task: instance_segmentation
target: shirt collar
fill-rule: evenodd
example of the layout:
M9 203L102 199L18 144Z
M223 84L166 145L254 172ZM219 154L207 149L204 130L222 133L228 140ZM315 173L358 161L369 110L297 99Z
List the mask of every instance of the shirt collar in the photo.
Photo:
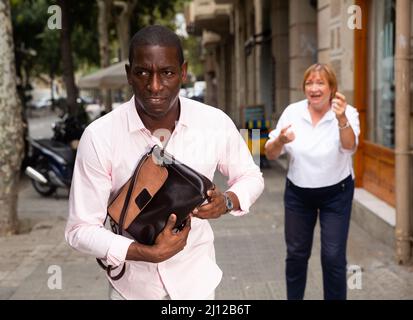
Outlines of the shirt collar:
M312 122L309 110L308 109L308 101L309 100L305 99L303 104L302 113L302 117L311 124ZM320 121L319 123L321 123L327 121L331 121L335 119L335 115L333 111L330 109L323 117Z
M135 106L135 100L133 95L132 97L127 104L129 104L127 110L127 116L128 126L129 132L132 132L145 129L145 127L142 121L139 116Z
M138 130L142 130L146 129L136 109L134 96L127 102L129 104L127 110L128 126L129 132L133 132ZM190 100L186 98L179 97L180 103L180 114L178 122L178 125L188 126L190 121Z
M187 98L181 97L179 95L180 107L181 107L180 112L180 116L178 121L178 125L182 125L188 127L190 123L190 115L191 117L190 111L191 105L190 107L191 100Z

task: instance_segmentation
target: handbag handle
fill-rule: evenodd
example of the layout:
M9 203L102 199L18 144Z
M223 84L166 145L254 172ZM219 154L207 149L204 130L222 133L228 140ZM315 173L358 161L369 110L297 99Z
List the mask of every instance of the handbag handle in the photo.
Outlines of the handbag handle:
M119 221L118 227L117 234L123 235L123 227L126 214L128 208L134 185L135 185L136 179L144 161L151 155L154 149L158 145L155 145L139 162L132 176L122 209ZM126 262L123 263L122 269L118 274L114 276L111 274L113 270L119 267L114 267L110 265L105 266L101 259L97 258L96 259L99 265L106 271L108 276L113 280L118 280L124 275L126 268Z
M119 230L118 234L122 235L123 233L123 227L126 214L129 204L129 203L136 180L136 176L137 177L142 165L145 161L152 153L152 152L155 147L155 145L151 150L151 151L147 153L145 157L142 157L142 158L139 162L131 179L129 186L122 209L119 220Z

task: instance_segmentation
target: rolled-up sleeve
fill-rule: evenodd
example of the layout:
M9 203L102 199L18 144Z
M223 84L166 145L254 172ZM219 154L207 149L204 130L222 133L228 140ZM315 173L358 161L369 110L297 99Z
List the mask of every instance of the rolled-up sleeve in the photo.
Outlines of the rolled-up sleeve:
M93 138L93 134L90 130L86 129L79 143L73 175L69 199L69 215L65 231L65 237L70 246L81 252L100 258L106 259L107 263L114 266L120 265L125 260L128 249L133 240L115 234L104 227L104 223L106 218L108 201L111 190L111 169L110 162L105 156L110 154L109 147L105 146L103 142Z
M254 162L246 143L231 120L225 115L225 120L226 133L228 138L225 146L222 150L218 165L218 170L223 174L228 177L228 183L229 187L228 191L234 192L238 197L240 204L240 210L232 211L231 214L237 216L243 215L249 212L250 207L257 199L261 194L264 188L264 180L259 167Z

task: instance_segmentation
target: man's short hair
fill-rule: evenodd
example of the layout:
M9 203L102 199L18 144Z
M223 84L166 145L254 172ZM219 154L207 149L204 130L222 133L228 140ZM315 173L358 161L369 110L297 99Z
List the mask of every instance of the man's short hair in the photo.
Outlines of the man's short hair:
M164 47L176 47L178 54L178 60L181 66L184 62L184 58L182 46L180 39L173 31L166 27L159 25L153 25L142 28L138 31L132 38L130 42L129 49L129 63L132 64L133 58L134 49L140 46L156 46L156 45Z

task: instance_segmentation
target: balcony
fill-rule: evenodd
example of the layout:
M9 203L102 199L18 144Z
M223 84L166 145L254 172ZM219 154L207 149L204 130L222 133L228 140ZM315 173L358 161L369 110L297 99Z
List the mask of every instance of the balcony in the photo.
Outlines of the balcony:
M202 34L202 30L208 30L222 35L230 33L230 20L232 12L232 4L218 4L213 0L194 0L187 8L185 15L187 20L188 32L193 34L200 35Z
M206 48L211 47L213 47L220 43L221 40L221 36L218 34L210 31L206 31L204 30L202 34L202 46Z

